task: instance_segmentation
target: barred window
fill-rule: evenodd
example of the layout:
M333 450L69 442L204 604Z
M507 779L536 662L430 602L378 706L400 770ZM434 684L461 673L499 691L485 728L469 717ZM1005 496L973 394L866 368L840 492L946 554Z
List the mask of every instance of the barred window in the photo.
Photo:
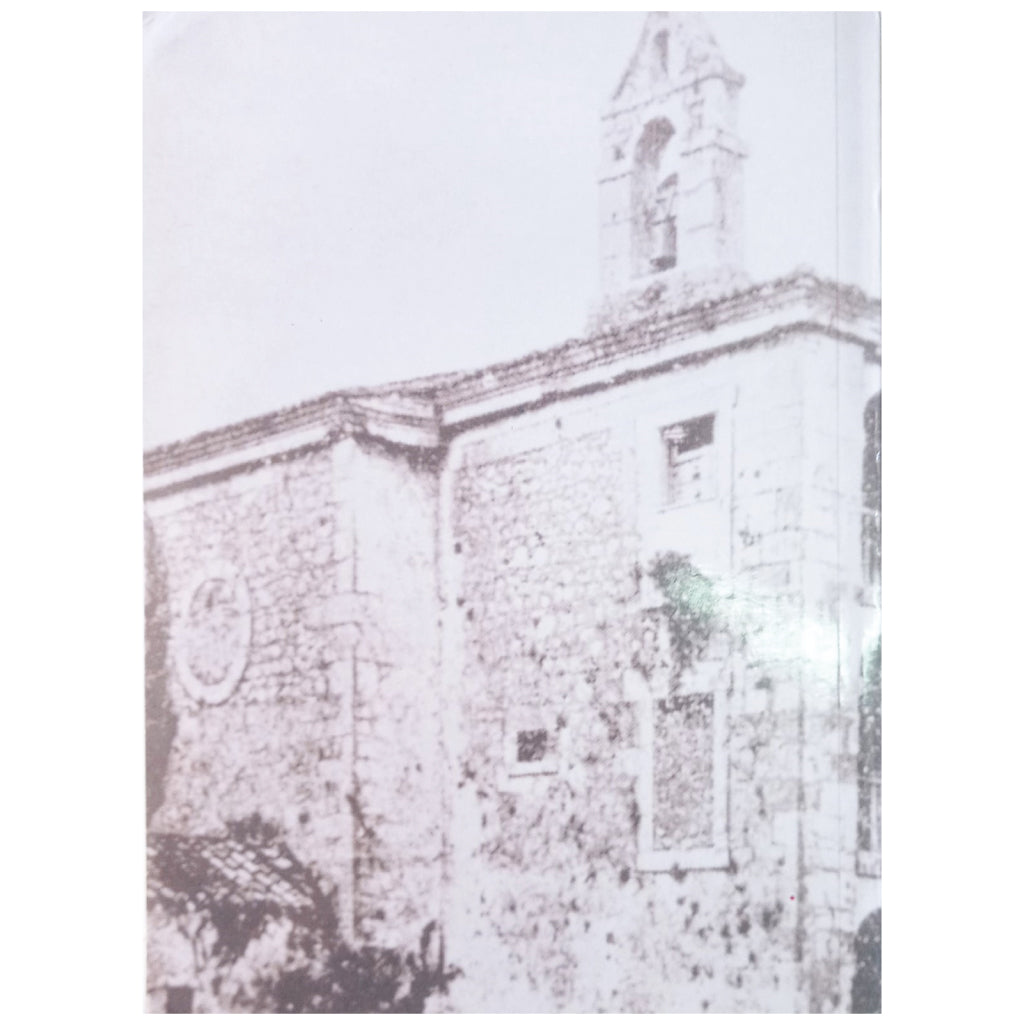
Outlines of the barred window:
M661 430L665 450L666 468L665 502L672 505L706 500L716 496L714 459L715 417L712 413L672 425Z

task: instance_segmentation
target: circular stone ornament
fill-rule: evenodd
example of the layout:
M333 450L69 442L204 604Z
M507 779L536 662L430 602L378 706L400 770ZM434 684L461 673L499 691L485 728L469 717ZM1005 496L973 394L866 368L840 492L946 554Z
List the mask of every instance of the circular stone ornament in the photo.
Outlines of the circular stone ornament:
M205 704L221 704L234 692L246 668L250 646L252 622L250 593L247 583L236 567L226 563L209 564L184 592L183 601L177 611L175 625L174 658L180 679L191 698Z

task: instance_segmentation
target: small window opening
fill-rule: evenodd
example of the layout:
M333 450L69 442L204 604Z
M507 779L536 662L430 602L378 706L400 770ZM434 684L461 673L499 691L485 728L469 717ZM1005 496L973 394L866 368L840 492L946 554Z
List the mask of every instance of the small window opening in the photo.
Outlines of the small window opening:
M714 414L712 413L673 426L665 430L664 435L670 450L670 454L678 457L714 442Z
M712 458L714 439L714 414L708 414L666 428L661 432L665 448L667 477L666 500L670 505L714 497L714 464Z
M544 729L538 730L522 730L517 733L517 761L521 763L542 762L547 754L548 742L548 732Z

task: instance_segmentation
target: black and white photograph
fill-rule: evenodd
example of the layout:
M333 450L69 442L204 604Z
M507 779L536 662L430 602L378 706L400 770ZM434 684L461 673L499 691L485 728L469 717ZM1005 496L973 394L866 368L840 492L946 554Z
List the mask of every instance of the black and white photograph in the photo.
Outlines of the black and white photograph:
M145 777L146 947L140 1001L150 1013L881 1013L881 535L880 20L876 13L150 13L143 15L143 511L145 547Z

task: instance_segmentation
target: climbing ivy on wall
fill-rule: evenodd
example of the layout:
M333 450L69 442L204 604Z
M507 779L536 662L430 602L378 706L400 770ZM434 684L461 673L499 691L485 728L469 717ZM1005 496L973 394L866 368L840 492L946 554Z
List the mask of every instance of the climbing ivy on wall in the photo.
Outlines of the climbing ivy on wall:
M693 566L688 558L674 552L658 553L647 570L665 599L662 609L666 616L673 660L680 671L690 668L702 656L719 624L718 600L712 581Z

